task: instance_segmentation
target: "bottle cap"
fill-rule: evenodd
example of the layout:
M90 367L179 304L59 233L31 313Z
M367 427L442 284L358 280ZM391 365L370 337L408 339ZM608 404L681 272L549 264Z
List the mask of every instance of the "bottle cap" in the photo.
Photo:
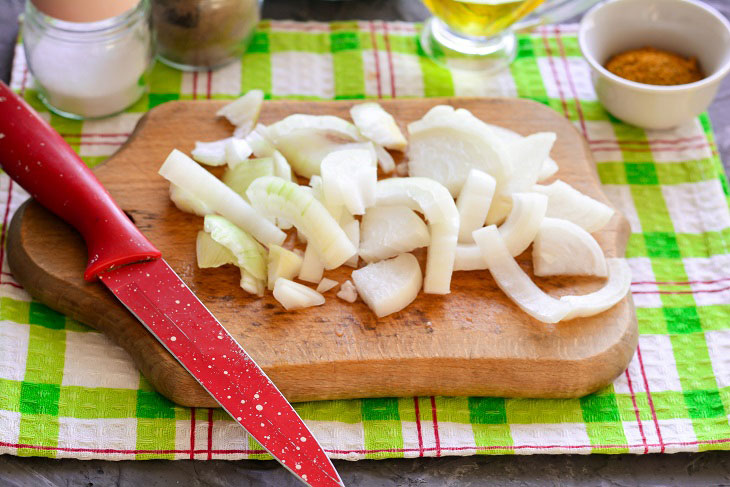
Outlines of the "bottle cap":
M117 16L132 9L138 5L141 0L31 0L36 9L45 14L56 19L72 22L94 22L103 20Z

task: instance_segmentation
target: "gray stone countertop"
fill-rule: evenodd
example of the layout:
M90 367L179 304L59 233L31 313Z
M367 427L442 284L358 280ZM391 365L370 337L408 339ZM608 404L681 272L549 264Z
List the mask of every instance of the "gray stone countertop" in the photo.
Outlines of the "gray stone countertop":
M582 486L730 486L730 453L716 451L690 454L632 456L628 455L552 455L456 457L348 462L334 462L348 487L475 487L499 485L510 487ZM113 487L232 486L297 487L301 484L274 462L248 461L89 461L28 458L0 455L0 487ZM381 19L421 21L428 13L418 0L354 0L343 2L320 0L266 0L263 13L264 18L304 20ZM25 0L0 0L0 78L7 80L12 56L12 47L17 34L17 16ZM730 79L728 77L710 109L710 116L714 125L719 149L727 172L730 159ZM730 18L730 0L704 0L717 8Z

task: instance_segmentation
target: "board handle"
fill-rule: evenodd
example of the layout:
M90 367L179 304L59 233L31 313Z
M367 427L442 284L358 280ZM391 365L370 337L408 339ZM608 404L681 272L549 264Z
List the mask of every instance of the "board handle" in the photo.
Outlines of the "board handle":
M84 273L84 280L93 281L101 273L112 268L135 262L158 258L161 254L136 227L119 207L108 192L76 153L56 131L4 83L0 80L0 164L7 174L41 204L78 230L86 242L88 257L87 267Z

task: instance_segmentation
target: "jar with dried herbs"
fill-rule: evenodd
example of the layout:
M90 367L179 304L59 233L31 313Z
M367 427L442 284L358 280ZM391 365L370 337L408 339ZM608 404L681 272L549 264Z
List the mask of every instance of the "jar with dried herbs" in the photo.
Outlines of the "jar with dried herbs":
M156 30L158 54L163 62L179 69L188 70L203 70L214 69L240 58L247 48L260 17L260 0L152 0L152 12L154 25Z

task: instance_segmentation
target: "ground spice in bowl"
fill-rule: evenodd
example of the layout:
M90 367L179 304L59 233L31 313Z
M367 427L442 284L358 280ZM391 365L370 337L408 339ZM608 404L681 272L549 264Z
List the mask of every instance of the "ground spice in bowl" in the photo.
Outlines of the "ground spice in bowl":
M674 53L650 47L643 48L626 51L615 55L610 58L605 66L612 73L625 79L636 82L653 85L680 85L695 82L704 78L696 57L685 58Z

